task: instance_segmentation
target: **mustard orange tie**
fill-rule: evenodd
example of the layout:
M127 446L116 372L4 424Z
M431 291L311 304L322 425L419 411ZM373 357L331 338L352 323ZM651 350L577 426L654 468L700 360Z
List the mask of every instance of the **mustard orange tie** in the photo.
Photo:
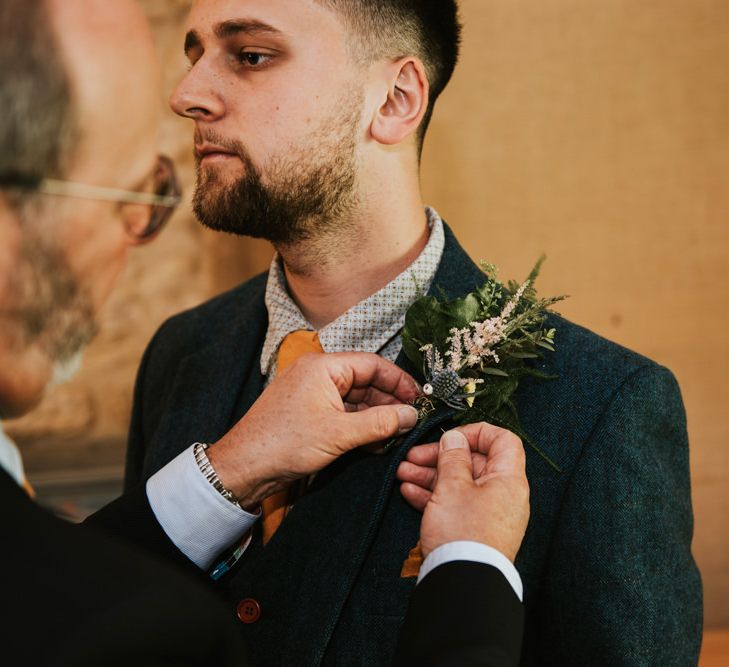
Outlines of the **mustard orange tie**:
M262 523L263 534L262 539L264 546L268 542L284 520L298 496L301 487L297 482L287 488L263 500L261 504L263 516ZM277 373L281 373L301 356L308 353L324 353L317 332L305 330L299 330L286 335L279 348L277 360L278 364Z
M406 578L417 577L424 560L421 548L421 543L419 539L417 543L410 551L401 569L400 578Z

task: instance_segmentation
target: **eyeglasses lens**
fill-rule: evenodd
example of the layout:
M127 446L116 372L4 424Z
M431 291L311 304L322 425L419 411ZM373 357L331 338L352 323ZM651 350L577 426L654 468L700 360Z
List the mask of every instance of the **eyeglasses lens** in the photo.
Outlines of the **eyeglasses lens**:
M137 241L141 242L149 241L158 234L169 220L175 209L175 205L127 204L125 208L125 220L127 228ZM172 161L165 156L159 156L157 164L150 180L150 188L154 194L164 197L177 197L181 194Z

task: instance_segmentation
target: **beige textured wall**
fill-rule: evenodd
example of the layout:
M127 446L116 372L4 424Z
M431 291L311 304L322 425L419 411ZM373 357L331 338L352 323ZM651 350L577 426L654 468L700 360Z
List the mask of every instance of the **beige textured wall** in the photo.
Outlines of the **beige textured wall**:
M694 551L704 575L707 625L729 625L729 434L727 377L729 373L729 287L729 4L724 0L467 0L462 3L466 28L463 63L437 114L425 160L424 190L451 222L473 257L485 257L501 266L505 275L523 275L542 250L548 255L541 283L544 292L572 294L560 310L567 316L672 368L681 384L689 417L696 524Z
M689 416L696 520L695 552L704 576L707 625L729 627L729 463L726 378L729 374L728 308L729 217L729 2L718 0L462 0L465 35L463 61L436 114L425 153L423 181L426 198L448 219L474 258L485 258L500 265L504 276L522 277L541 252L549 254L540 285L545 293L569 292L572 297L561 310L568 317L671 367L681 383ZM61 478L114 477L119 474L134 370L146 342L163 318L265 267L270 253L265 245L203 232L183 210L159 242L134 253L119 290L104 314L104 332L90 348L85 369L73 383L52 393L36 414L10 426L24 447L31 473L40 486ZM166 66L166 95L183 70L181 25L188 3L184 0L146 0ZM179 161L187 185L191 184L190 127L168 115L163 140L165 150Z

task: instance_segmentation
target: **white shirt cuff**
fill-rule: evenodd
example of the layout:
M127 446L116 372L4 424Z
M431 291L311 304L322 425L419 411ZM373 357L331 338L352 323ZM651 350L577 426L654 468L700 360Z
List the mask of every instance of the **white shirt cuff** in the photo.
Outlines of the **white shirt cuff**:
M420 569L418 583L437 567L446 563L456 561L467 561L478 562L493 566L501 572L510 584L520 601L523 601L523 585L519 574L512 562L499 551L482 543L470 541L454 541L440 546L433 550L425 559Z
M193 451L193 445L180 454L150 478L146 484L146 492L153 513L167 535L180 551L201 569L206 570L220 553L242 537L253 525L259 516L248 513L227 500L206 480L195 461Z

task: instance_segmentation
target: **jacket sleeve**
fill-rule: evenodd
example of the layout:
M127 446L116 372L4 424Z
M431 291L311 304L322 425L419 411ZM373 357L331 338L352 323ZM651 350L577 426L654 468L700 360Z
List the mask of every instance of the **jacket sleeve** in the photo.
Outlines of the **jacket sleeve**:
M144 484L140 484L134 489L125 493L87 518L82 524L82 528L95 530L106 534L134 546L163 561L175 564L209 584L208 579L172 542L156 519L148 501Z
M447 667L512 667L518 665L523 631L523 607L508 581L498 569L482 563L462 561L453 561L437 567L416 586L399 639L394 663L397 667L413 665Z
M98 589L86 595L70 609L80 609L64 626L63 639L53 649L53 658L43 664L124 666L193 665L248 666L240 634L227 605L220 601L215 585L175 548L158 525L145 498L144 489L140 487L104 507L74 529L86 533L76 545L68 540L65 556L81 553L79 568L91 563L79 580L97 585ZM65 573L73 578L73 560L65 559ZM73 583L65 583L72 590Z
M124 490L129 491L142 484L144 464L146 453L145 421L149 421L144 413L145 395L149 393L147 386L149 368L154 354L165 329L164 323L151 340L143 354L137 374L134 388L132 410L127 446L125 467ZM147 407L154 404L150 402Z
M688 445L685 414L678 386L669 370L652 364L635 371L616 392L592 432L566 490L547 569L543 577L545 607L539 610L542 660L546 664L606 666L691 665L697 664L702 632L702 593L700 576L691 553L693 522L690 489Z

